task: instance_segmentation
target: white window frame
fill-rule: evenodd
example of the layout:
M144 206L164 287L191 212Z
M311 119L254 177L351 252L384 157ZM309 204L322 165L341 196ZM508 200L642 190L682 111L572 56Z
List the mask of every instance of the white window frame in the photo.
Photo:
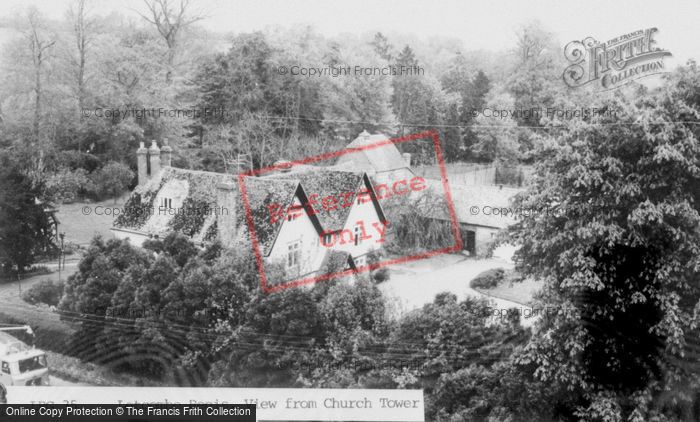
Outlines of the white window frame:
M297 240L289 243L287 246L288 247L287 252L287 257L286 261L287 265L287 268L295 268L299 267L301 259L301 240Z

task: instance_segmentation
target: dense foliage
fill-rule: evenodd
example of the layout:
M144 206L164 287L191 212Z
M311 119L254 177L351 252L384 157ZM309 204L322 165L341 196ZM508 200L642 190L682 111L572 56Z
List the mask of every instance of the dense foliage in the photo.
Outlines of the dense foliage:
M479 274L470 281L470 287L474 288L478 288L489 289L497 287L505 278L505 270L502 268L496 268L487 270Z
M174 148L173 165L206 170L235 172L243 168L265 166L282 159L296 159L342 148L363 130L394 136L431 129L438 131L446 160L499 161L511 163L528 158L534 144L531 127L543 126L543 119L483 119L484 108L501 109L511 106L552 107L564 90L550 81L559 77L555 63L559 60L550 35L536 24L519 29L518 38L547 47L536 50L523 41L512 53L471 52L450 40L421 41L397 35L392 39L379 32L358 37L325 37L310 27L241 33L228 38L193 25L195 8L188 4L178 16L167 6L158 13L178 30L173 32L153 21L121 19L116 14L105 17L93 13L84 0L75 0L62 21L49 21L38 9L30 8L12 18L10 27L20 36L11 39L3 53L7 65L0 79L0 91L3 101L1 145L17 148L33 177L52 187L44 192L58 201L71 201L81 197L104 200L136 182L120 165L136 170L135 150L139 141L167 139ZM403 67L421 72L391 76L302 77L277 71L302 64L320 69L355 65L365 68ZM400 147L413 154L415 163L433 164L434 156L428 143L412 142ZM142 5L156 8L165 3L148 1Z
M387 279L385 272L266 295L259 292L256 265L246 245L230 252L215 243L203 251L176 233L136 248L125 241L94 239L66 284L59 306L63 317L80 324L68 352L81 358L147 374L179 385L422 388L426 392L428 419L454 422L479 420L700 421L700 93L700 69L692 62L676 70L652 93L636 84L608 94L566 89L560 81L562 48L547 30L534 23L518 29L512 52L488 54L468 51L449 40L420 41L393 35L324 37L309 27L236 34L227 40L198 28L189 8L169 24L90 15L80 0L61 22L48 21L33 7L12 20L18 36L9 40L2 54L6 65L0 77L0 148L0 264L3 270L23 270L52 248L51 224L44 209L48 202L115 197L134 184L135 150L139 141L168 138L175 149L173 163L186 168L231 172L340 149L364 129L393 136L431 129L438 131L446 161L497 162L499 183L521 184L520 162L536 164L535 179L514 207L542 211L525 215L510 236L521 247L516 260L523 275L545 282L537 304L555 310L541 318L531 333L519 325L514 313L494 322L490 303L442 294L424 307L396 318L374 283ZM440 201L425 195L426 204L385 204L391 225L386 249L400 254L454 245L450 226L431 217L443 211ZM423 74L388 77L295 77L275 70L301 63L324 68L346 65L425 67ZM612 113L564 121L534 113L493 119L481 111L551 108L599 107ZM137 221L117 220L117 224L141 225L153 207L154 194L134 195L126 206ZM416 164L434 164L434 151L428 141L401 144ZM29 300L55 302L57 287L42 283L27 294ZM202 218L175 217L172 227L190 234L204 227ZM152 109L198 111L176 118L145 113ZM194 198L186 207L203 207L207 198ZM213 238L216 226L210 226L206 238ZM501 276L486 277L485 286ZM164 3L145 1L148 8Z
M49 279L45 279L35 284L29 289L22 293L22 299L27 302L33 304L44 304L52 306L57 306L62 298L64 286L63 282L55 282Z
M496 363L507 361L514 349L523 345L529 334L513 318L491 321L488 301L470 299L459 303L454 295L441 295L423 308L397 319L375 283L361 276L319 283L311 288L287 289L275 294L262 294L253 258L244 250L227 252L215 244L204 250L197 249L184 235L172 234L164 239L146 242L143 249L135 248L124 241L95 239L80 264L78 273L68 279L59 309L63 317L79 323L80 329L73 337L69 353L122 370L131 370L180 385L393 388L418 387L437 394L430 414L446 413L456 406L444 397L445 374L475 366L489 372Z
M700 233L700 143L697 136L700 113L696 97L687 97L699 89L681 85L698 83L698 68L693 64L673 76L668 88L653 94L636 95L637 99L617 98L606 105L617 112L614 117L600 117L578 122L541 150L536 183L516 204L525 208L548 206L549 212L527 217L512 235L522 246L518 253L524 273L545 281L541 302L560 311L546 319L520 359L535 365L537 378L551 384L553 388L580 391L580 401L570 404L570 419L601 420L689 420L698 414L700 383L698 372L698 311L700 307L699 263Z
M0 264L2 272L8 274L14 271L21 272L33 263L37 257L49 255L55 251L55 241L50 214L44 210L47 205L41 202L41 194L42 188L22 171L15 159L8 154L0 154Z

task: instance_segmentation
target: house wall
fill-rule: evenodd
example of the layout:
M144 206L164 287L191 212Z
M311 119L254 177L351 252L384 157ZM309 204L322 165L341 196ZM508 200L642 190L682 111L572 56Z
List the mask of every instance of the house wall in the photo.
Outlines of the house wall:
M286 266L289 250L289 245L295 242L300 241L299 249L301 253L300 266L286 274L291 278L302 276L317 271L321 264L325 253L320 244L319 237L316 230L309 217L306 213L301 213L300 217L290 220L285 220L281 227L277 238L269 255L266 259L269 262L282 261ZM293 205L300 206L301 202L295 197ZM276 282L274 279L270 282Z
M476 257L484 257L488 252L491 242L494 241L499 231L497 228L489 228L481 226L477 226L461 223L460 226L463 230L475 231L475 241ZM462 239L462 240L466 248L466 239Z
M409 181L415 176L409 168L400 168L394 170L377 173L371 175L375 185L384 183L387 184L391 184L396 181L403 180Z
M365 237L370 237L372 238L361 239L357 246L354 241L348 242L348 235L343 236L345 243L341 242L340 234L335 240L335 244L331 248L334 250L349 252L357 262L357 257L360 257L375 249L379 249L383 244L378 242L380 238L380 234L374 226L376 222L383 228L380 222L379 217L373 204L370 200L359 205L356 198L349 214L343 230L348 230L354 236L355 227L361 223L364 225ZM364 264L360 261L359 265Z
M238 209L238 186L233 183L220 183L217 187L217 206L228 211L225 213L221 213L217 218L217 236L222 245L229 247L233 247L238 237L238 233L237 229L238 219L236 214Z

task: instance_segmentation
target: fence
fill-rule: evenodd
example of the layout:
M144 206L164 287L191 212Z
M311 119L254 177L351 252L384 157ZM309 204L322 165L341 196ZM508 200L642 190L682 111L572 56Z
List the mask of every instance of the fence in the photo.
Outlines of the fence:
M524 184L532 173L532 169L527 166L500 166L493 164L453 163L448 163L446 167L449 179L451 183L470 186L471 185L503 185L520 187ZM413 169L416 174L429 179L440 179L440 173L437 165L414 166Z

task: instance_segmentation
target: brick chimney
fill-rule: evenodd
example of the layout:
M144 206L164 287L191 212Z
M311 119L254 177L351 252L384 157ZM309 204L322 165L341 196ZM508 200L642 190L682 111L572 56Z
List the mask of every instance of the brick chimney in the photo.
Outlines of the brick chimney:
M148 151L149 155L150 177L157 176L160 171L160 151L155 140L152 140L152 143Z
M237 206L239 194L239 188L237 183L229 182L226 182L217 184L217 213L217 233L218 239L224 247L230 247L237 239L237 214L238 210Z
M140 142L140 146L137 151L137 158L138 180L138 186L144 185L149 179L148 166L148 151L146 147L144 142Z
M161 167L171 167L172 149L168 144L168 143L167 139L163 139L163 145L161 149L160 148L161 157L160 159Z

